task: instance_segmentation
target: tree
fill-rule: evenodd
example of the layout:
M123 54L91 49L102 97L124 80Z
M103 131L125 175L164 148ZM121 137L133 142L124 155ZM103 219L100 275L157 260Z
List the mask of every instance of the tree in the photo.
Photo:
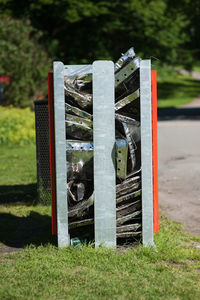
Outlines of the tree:
M95 59L116 59L120 54L128 48L133 45L137 53L144 57L155 56L164 62L174 64L181 59L180 55L183 45L189 40L189 36L185 30L189 24L187 15L180 5L176 5L173 0L111 0L107 1L97 0L70 0L54 1L50 0L24 1L4 0L2 6L2 12L19 18L29 17L33 26L38 29L44 31L43 42L49 54L66 63L88 63ZM181 0L182 4L188 2L188 0Z
M18 1L12 0L5 0L0 3L0 15L13 17L23 19L28 17L31 21L33 27L43 32L42 42L50 57L60 60L66 63L89 63L96 59L117 59L119 55L131 46L135 47L136 53L139 53L144 59L154 55L163 62L170 64L184 64L187 66L191 65L199 54L200 39L199 36L200 4L199 0L181 0L177 1L171 0L103 0L64 0L60 1L46 0L22 0Z
M50 67L50 63L47 54L38 43L38 39L42 36L31 26L29 21L23 21L6 18L0 19L0 76L5 75L10 77L10 84L5 87L5 104L12 104L16 106L22 106L30 102L30 99L37 99L41 93L45 93L47 90L47 73Z

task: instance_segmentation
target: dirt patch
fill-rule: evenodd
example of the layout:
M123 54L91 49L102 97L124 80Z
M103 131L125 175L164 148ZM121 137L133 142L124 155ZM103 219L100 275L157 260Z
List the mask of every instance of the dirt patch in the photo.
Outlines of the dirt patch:
M191 242L187 243L189 242L185 242L187 245L193 248L196 248L200 250L200 242L193 241Z
M6 246L2 245L1 247L0 245L0 255L4 254L8 254L22 251L24 249L22 248L18 248Z
M82 272L87 271L88 271L88 268L83 266L78 266L76 267L72 270L71 271L72 274L75 274L84 271Z
M199 273L200 273L200 268L196 268L198 269L194 269Z

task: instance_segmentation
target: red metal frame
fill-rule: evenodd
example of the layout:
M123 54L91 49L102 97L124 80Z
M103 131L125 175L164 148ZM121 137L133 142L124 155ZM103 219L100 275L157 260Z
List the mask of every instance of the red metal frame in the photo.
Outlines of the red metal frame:
M56 235L57 233L57 221L56 200L56 193L55 164L55 146L54 125L54 111L53 90L53 73L48 73L48 98L49 118L49 139L50 159L50 168L51 188L51 201L52 221L52 235Z
M157 72L153 70L151 73L152 98L152 152L153 158L152 156L153 164L153 215L154 221L153 228L154 232L159 232L159 219L158 196L158 160L157 137ZM56 200L56 192L55 169L55 147L54 124L54 113L53 90L53 73L48 73L48 96L49 118L49 132L50 154L50 165L51 187L51 199L52 221L52 234L55 235L57 234L57 223Z
M152 72L151 70L151 76L152 96L152 151L153 171L153 216L154 220L153 227L154 232L159 232L159 217L158 196L158 158L157 137L157 71L153 70Z

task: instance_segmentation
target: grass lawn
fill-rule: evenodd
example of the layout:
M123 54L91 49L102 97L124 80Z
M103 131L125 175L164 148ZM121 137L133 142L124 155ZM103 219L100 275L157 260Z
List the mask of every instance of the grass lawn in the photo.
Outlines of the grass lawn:
M26 185L36 183L36 156L35 145L18 146L14 146L0 145L0 157L1 161L0 168L0 182L1 186L4 185Z
M200 62L199 62L193 67L192 71L199 72L200 72Z
M158 108L171 107L177 107L183 105L192 101L200 95L200 85L198 81L189 76L179 74L171 68L167 67L161 67L157 66L152 66L152 69L157 69L158 83Z
M10 147L1 146L0 155L1 162L0 169L0 216L1 220L0 233L0 250L12 247L19 248L24 247L23 251L11 253L0 253L0 299L114 299L200 299L200 248L196 248L200 243L200 238L192 237L188 234L184 233L180 224L168 221L164 216L160 216L160 232L155 235L156 249L150 249L142 247L112 250L103 248L94 249L92 245L88 246L70 247L63 249L57 249L55 240L51 235L51 229L50 206L36 205L36 183L35 150L33 145L21 147L17 146Z

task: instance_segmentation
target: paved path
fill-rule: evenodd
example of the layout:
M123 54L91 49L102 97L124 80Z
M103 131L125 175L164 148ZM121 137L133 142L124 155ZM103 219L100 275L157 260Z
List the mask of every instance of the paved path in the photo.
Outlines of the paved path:
M176 109L160 109L158 113L158 156L159 192L159 203L161 208L170 219L184 224L186 230L200 236L200 97L190 104L181 107Z
M192 71L188 71L184 69L176 68L175 66L174 70L175 70L181 74L186 75L192 76L194 79L199 80L200 80L200 72Z

